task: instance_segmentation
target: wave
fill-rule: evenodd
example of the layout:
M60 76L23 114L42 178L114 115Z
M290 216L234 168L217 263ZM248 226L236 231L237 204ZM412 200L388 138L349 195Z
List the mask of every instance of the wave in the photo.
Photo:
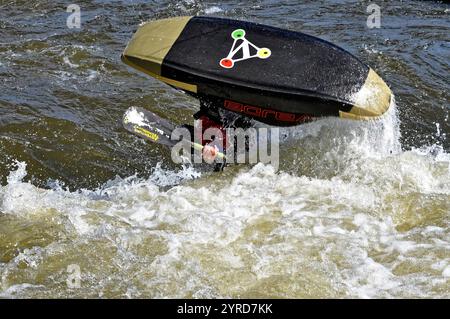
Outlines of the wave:
M394 111L379 122L356 123L325 119L284 133L283 168L277 172L269 165L258 164L252 167L237 167L220 174L201 174L190 167L171 172L158 166L148 179L133 177L112 180L95 190L67 191L56 185L53 189L41 189L22 181L26 174L26 164L22 162L9 175L7 185L0 188L0 217L6 227L16 225L20 234L7 233L0 243L5 251L0 266L2 296L67 297L77 296L174 298L197 297L448 297L449 257L450 155L438 146L402 151L399 142L398 120ZM81 270L81 289L67 289L68 264L78 264ZM43 242L36 237L35 229L45 229ZM7 247L17 241L20 245L15 250Z

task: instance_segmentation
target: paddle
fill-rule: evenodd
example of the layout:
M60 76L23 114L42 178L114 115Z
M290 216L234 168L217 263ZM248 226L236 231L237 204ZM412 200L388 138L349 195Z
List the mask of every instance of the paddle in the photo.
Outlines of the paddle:
M167 146L171 148L180 142L187 143L189 147L203 152L204 146L186 139L173 140L171 137L172 133L177 127L174 123L162 118L150 111L137 107L130 107L125 113L123 119L123 125L125 129L134 134L149 141ZM219 151L216 155L217 158L225 159L226 158L224 154Z

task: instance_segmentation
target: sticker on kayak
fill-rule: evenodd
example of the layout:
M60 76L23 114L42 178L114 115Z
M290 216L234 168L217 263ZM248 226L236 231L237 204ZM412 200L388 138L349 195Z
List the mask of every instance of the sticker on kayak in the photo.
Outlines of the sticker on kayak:
M255 45L249 41L245 37L245 30L241 29L237 29L232 32L231 36L234 40L232 47L226 57L220 60L220 66L228 69L233 67L235 63L241 61L257 57L263 59L269 58L271 54L271 50L268 48L260 48ZM234 58L241 49L242 51L242 57L235 59ZM250 52L251 51L251 47L256 50L256 53L252 55ZM239 45L236 45L240 39L243 42Z

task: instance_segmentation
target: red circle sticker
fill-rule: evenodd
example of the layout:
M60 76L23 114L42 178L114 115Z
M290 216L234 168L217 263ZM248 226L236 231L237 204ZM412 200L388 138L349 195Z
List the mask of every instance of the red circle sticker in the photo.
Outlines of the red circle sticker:
M234 63L231 59L225 58L220 61L220 65L225 68L232 68L234 64Z

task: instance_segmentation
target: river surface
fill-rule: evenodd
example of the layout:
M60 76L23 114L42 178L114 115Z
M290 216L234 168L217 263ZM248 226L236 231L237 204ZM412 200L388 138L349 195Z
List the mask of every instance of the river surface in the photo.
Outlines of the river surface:
M381 28L370 29L366 26L368 1L132 1L75 1L81 8L81 29L69 29L66 25L68 1L0 1L0 298L82 297L143 298L223 298L399 298L450 298L450 102L450 5L436 1L381 1ZM395 104L384 118L368 123L328 118L284 131L279 171L268 165L232 166L220 174L171 163L169 150L143 141L125 132L121 125L122 113L130 106L144 107L181 124L189 121L199 105L196 100L125 66L119 56L139 24L147 20L182 15L211 15L243 19L308 33L339 45L376 69L395 93Z

